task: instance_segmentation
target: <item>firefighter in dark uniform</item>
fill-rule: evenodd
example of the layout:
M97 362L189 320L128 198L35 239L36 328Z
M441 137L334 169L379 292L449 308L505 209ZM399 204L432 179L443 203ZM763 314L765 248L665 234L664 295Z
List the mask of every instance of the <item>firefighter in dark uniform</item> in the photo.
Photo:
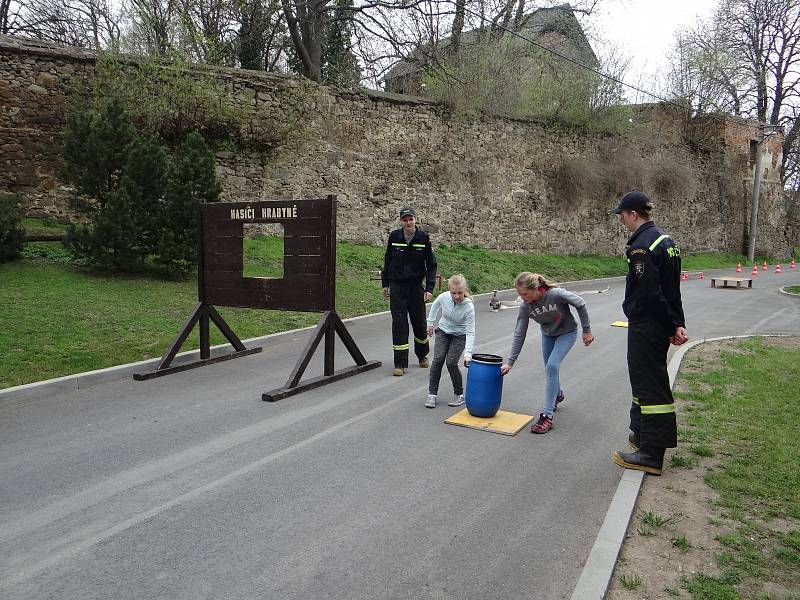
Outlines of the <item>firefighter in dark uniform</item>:
M632 234L627 243L626 255L629 268L627 276L623 310L628 319L627 361L632 394L629 442L634 452L615 452L611 460L623 467L661 475L665 448L677 447L677 432L675 408L667 370L667 354L670 344L680 345L688 341L680 291L681 259L679 249L670 237L660 230L651 219L652 203L644 193L635 191L625 195L610 214L617 214L620 221Z
M408 366L409 344L409 319L413 330L415 353L419 360L420 367L428 368L429 343L427 333L425 304L432 296L436 280L437 264L428 233L417 227L415 211L410 208L401 208L400 213L401 228L390 232L381 275L384 297L389 298L392 317L392 332L394 356L394 366L393 375L402 376Z

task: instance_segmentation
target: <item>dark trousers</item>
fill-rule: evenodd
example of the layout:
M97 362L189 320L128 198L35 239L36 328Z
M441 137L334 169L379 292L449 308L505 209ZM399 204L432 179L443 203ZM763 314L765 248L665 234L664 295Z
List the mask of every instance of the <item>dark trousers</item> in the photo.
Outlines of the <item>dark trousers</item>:
M437 328L434 350L434 356L430 366L429 385L429 394L437 395L443 366L446 364L452 382L454 394L459 395L463 394L463 379L460 371L459 360L465 348L466 340L466 335L451 335Z
M390 309L392 317L392 334L394 353L394 367L408 368L409 340L409 319L414 333L414 347L415 353L419 359L425 358L429 352L429 345L426 327L426 318L424 296L424 290L419 283L392 283L390 285Z
M667 368L667 354L670 344L668 338L674 332L666 330L662 324L654 320L647 320L636 322L630 322L628 330L627 357L629 375L633 398L630 413L630 428L639 438L640 447L644 449L668 448L677 446L677 430L674 400L671 390Z

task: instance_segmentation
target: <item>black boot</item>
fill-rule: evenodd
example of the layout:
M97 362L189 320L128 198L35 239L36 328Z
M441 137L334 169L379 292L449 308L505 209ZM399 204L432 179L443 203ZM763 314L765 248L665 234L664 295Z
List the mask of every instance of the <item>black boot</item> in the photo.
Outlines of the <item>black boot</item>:
M612 461L618 465L625 468L643 471L655 475L661 475L663 467L665 448L648 448L629 453L615 452L612 456Z
M628 438L629 446L634 452L639 451L640 447L639 436L635 432L631 432Z

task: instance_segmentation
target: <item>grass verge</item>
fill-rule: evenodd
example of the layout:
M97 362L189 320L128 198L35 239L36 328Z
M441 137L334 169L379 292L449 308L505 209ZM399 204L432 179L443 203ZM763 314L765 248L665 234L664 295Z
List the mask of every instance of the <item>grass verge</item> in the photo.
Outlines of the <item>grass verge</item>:
M731 351L721 353L721 365L704 373L694 373L685 377L691 391L681 396L698 408L687 414L684 435L689 441L707 448L710 444L722 458L720 465L704 475L706 483L719 494L718 506L739 525L735 529L715 536L724 549L714 557L722 574L697 573L685 579L684 586L694 598L713 600L725 598L800 598L800 481L800 380L800 344L794 350L773 346L759 337L739 344Z
M67 226L51 219L23 218L20 223L22 227L27 235L48 235L46 234L57 235L63 234L66 232Z
M22 260L0 265L4 310L0 312L0 389L16 385L160 356L175 336L198 300L195 280L165 281L153 275L111 275L94 273L81 267L60 242L33 242L26 244ZM517 273L524 270L541 272L558 281L625 275L626 267L624 257L539 255L493 251L477 247L442 245L436 248L440 271L445 277L457 272L464 273L474 293L510 288ZM383 263L384 247L344 243L337 244L337 310L344 318L388 310L375 275ZM309 313L223 308L219 311L242 339L316 324L319 315ZM282 238L263 237L245 241L245 264L247 275L272 276L282 273ZM736 255L703 255L686 257L687 270L694 262L728 268L743 258ZM198 335L194 331L182 348L187 350L199 347ZM57 223L32 221L25 226L58 229ZM212 343L224 343L223 337L212 327Z

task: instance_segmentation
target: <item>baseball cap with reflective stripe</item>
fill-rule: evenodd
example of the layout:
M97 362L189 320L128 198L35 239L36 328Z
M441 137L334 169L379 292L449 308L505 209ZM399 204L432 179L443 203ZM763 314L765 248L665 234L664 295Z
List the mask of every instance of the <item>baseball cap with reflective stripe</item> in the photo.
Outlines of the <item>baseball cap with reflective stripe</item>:
M402 218L406 216L416 216L415 213L414 209L413 209L409 207L403 207L405 208L401 208L399 213L399 217Z
M637 211L652 210L653 205L649 198L644 193L637 191L633 191L626 194L619 202L618 206L608 211L608 214L617 214L624 210L632 210Z

